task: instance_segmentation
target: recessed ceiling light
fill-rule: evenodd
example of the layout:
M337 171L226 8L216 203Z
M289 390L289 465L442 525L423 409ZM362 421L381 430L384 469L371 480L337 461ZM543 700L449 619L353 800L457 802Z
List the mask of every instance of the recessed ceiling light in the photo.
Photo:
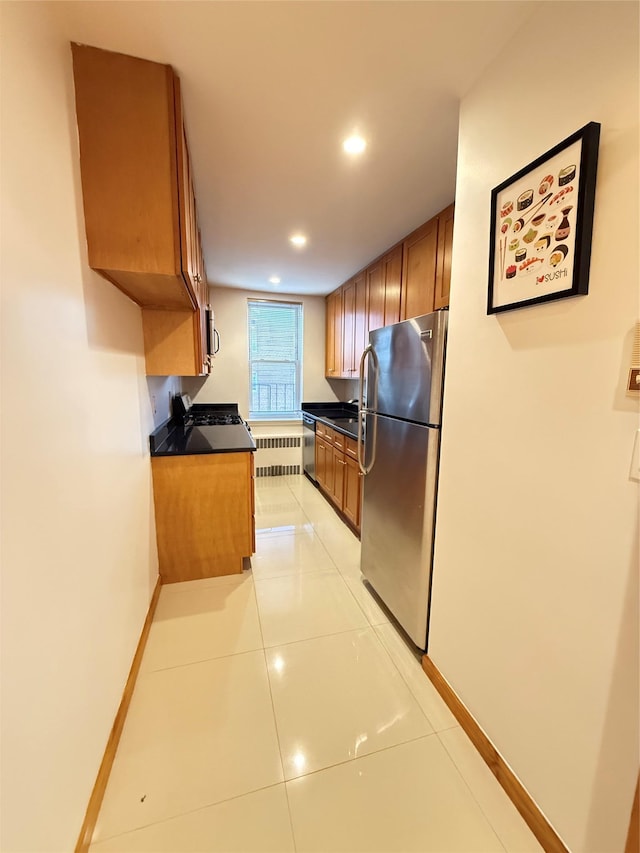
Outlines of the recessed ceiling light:
M291 236L290 241L293 245L297 247L301 247L306 244L307 240L306 236L298 233Z
M269 283L276 285L280 283L281 279L277 276L271 276L269 279Z
M366 147L366 141L361 136L354 134L343 141L343 148L345 152L351 155L357 155L363 153Z

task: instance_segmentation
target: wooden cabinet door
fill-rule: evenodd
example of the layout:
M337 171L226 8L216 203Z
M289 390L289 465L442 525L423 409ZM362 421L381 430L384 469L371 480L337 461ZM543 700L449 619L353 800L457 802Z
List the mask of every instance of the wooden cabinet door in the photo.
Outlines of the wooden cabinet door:
M343 508L344 492L345 470L346 466L344 453L334 446L332 449L333 465L333 486L330 492L330 496L337 507L341 512Z
M173 74L177 151L176 153L178 181L179 226L181 257L181 266L183 278L195 304L197 305L199 276L199 236L194 192L189 154L183 117L181 94L179 78Z
M327 479L327 448L328 446L325 441L316 434L315 449L315 468L316 480L319 486L326 489Z
M343 284L342 291L342 367L341 375L345 378L351 378L355 373L356 368L355 361L355 300L356 294L355 279Z
M438 235L437 264L434 304L435 309L447 307L449 303L453 230L454 218L454 205L452 204L439 214Z
M361 481L358 463L354 459L349 456L345 456L345 469L343 511L345 515L351 522L355 528L359 529L360 525L360 497Z
M325 304L326 309L325 328L325 376L328 378L335 378L336 374L335 355L335 300L332 293L326 297Z
M378 261L367 268L366 273L368 300L368 332L384 326L384 312L385 306L384 302L385 298L384 293L384 271L382 261Z
M354 278L355 294L355 304L354 311L355 315L354 326L354 379L358 376L361 355L368 343L368 319L367 312L368 308L367 299L367 281L365 271Z
M384 257L382 262L384 273L384 326L389 325L399 322L400 318L401 289L402 269L402 245L400 244L393 249Z
M326 329L325 352L325 375L329 378L340 378L342 370L342 291L339 289L326 296Z
M403 244L402 289L401 298L401 317L404 320L434 311L434 298L437 262L438 234L438 217L434 218L409 235Z
M195 309L195 302L183 279L181 266L179 194L174 86L174 75L170 66L79 44L72 44L74 82L80 154L80 167L89 264L141 306L166 309Z
M157 457L151 459L160 576L164 583L169 583L243 572L243 558L253 554L251 479L251 452Z

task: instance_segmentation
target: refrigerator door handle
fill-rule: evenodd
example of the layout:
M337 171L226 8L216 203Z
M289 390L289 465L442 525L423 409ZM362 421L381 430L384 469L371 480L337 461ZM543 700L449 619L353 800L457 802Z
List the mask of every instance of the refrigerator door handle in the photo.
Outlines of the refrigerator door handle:
M373 417L373 427L370 438L372 450L370 464L365 466L366 453L362 453L364 449L363 434L363 416L369 411L364 405L364 369L367 356L371 355L374 367L373 373L374 379L373 387L371 390L374 411L377 407L378 358L370 343L363 352L360 360L359 375L358 410L357 453L359 469L363 475L367 475L372 469L375 462L375 455L377 435L377 417Z

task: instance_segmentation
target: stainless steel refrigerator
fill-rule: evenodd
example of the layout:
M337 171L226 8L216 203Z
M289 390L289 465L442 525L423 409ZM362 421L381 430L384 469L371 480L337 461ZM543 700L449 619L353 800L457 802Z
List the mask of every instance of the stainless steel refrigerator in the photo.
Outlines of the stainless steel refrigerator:
M448 312L440 311L371 331L360 365L359 428L364 441L360 443L360 465L363 475L363 503L361 525L361 572L415 644L423 650L427 645L439 457L445 352Z

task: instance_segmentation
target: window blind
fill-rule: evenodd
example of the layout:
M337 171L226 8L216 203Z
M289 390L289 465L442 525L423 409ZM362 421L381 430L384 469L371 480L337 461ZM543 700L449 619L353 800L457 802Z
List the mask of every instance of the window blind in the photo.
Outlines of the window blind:
M248 300L250 392L250 419L284 419L300 416L301 399L302 351L302 307L300 303L254 300Z

